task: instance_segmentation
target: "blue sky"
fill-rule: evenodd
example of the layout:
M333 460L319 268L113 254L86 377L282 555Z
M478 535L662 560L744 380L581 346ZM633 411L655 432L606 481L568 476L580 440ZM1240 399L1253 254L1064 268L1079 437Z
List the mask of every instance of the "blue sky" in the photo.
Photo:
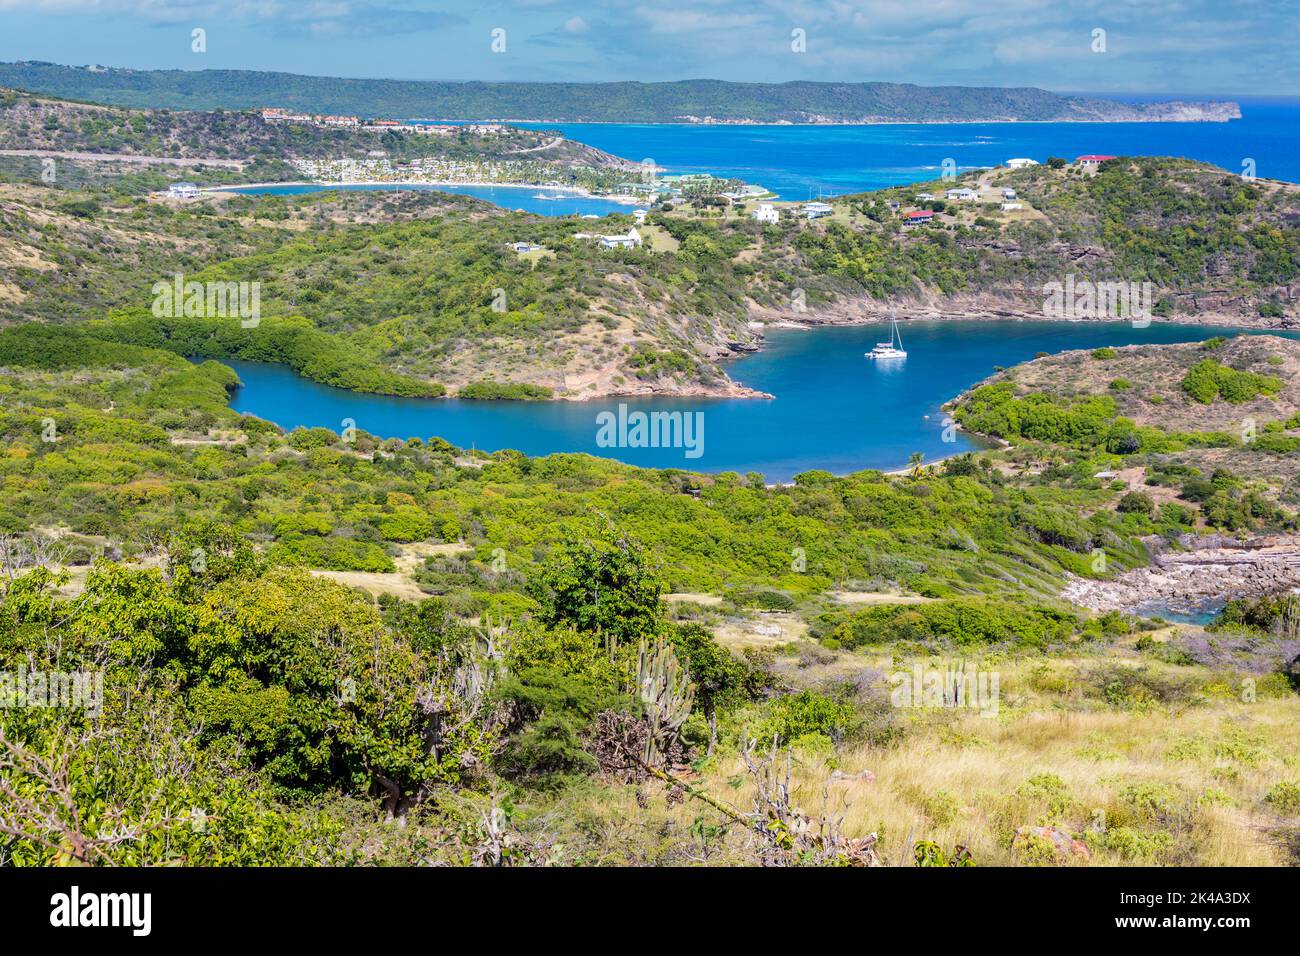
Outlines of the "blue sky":
M0 0L0 60L31 59L142 68L241 68L327 75L435 79L585 80L665 80L703 77L745 81L842 80L1041 87L1069 91L1254 95L1300 95L1300 0L689 0L519 0L515 2L443 2L439 0ZM207 53L191 52L191 29L207 30ZM504 29L505 52L492 52L492 32ZM791 50L794 30L805 31L805 53ZM1095 30L1105 30L1105 52L1096 52Z

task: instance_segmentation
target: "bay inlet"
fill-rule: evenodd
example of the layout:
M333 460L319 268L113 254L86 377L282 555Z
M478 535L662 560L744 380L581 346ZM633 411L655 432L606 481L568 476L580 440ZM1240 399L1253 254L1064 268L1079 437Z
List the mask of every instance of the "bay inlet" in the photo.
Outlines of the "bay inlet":
M490 451L509 448L535 456L568 452L589 453L639 466L707 472L760 472L770 482L786 482L801 472L816 469L842 474L872 468L891 470L905 466L911 454L919 451L927 462L980 447L975 439L944 426L943 404L1001 368L1032 359L1036 354L1131 344L1198 341L1234 332L1220 327L1154 323L1141 329L1122 322L968 321L901 322L908 353L906 361L876 364L862 357L883 332L880 324L796 330L771 329L764 350L737 359L727 367L732 379L772 395L773 399L607 398L585 402L527 402L405 398L352 392L308 381L285 366L229 361L243 383L230 400L233 409L270 420L285 428L324 426L340 432L346 420L381 438L440 437L459 446ZM669 447L601 441L602 421L627 419L636 412L678 414L663 421L700 421L690 443Z

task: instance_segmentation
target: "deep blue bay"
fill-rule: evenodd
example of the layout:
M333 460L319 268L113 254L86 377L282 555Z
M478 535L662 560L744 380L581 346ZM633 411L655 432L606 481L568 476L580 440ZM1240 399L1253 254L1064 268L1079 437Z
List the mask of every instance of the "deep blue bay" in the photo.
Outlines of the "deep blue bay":
M764 351L735 360L727 367L732 379L776 397L770 399L610 398L586 402L528 402L416 399L355 393L305 380L284 366L230 361L245 385L232 396L232 407L289 428L322 426L340 431L348 418L359 428L384 438L441 437L459 446L493 451L509 447L531 455L576 451L613 458L638 466L710 472L762 472L769 482L788 481L803 470L822 469L841 474L869 468L901 469L914 451L930 461L978 446L959 432L955 442L944 442L941 405L1001 367L1032 359L1038 353L1134 344L1196 341L1232 332L1223 328L1155 323L1141 330L1126 323L956 320L900 322L908 358L900 363L874 363L862 356L886 331L880 324L800 330L770 329ZM621 403L630 411L676 411L703 416L702 455L688 459L683 448L604 448L597 445L598 415L616 411Z
M1300 152L1296 143L1300 122L1300 98L1238 98L1243 118L1227 122L1167 123L1010 123L760 126L738 125L587 124L520 124L561 131L565 136L638 162L648 158L673 173L698 172L737 177L764 185L789 200L806 200L810 195L835 194L881 188L938 178L944 159L952 158L960 170L994 166L1016 156L1044 161L1052 154L1071 159L1080 154L1165 155L1211 162L1233 172L1242 172L1244 159L1255 159L1257 176L1300 183Z
M533 186L461 185L441 185L418 183L390 184L298 184L233 187L227 191L258 195L299 195L337 190L358 191L435 191L469 196L487 201L508 209L546 216L605 216L610 214L630 212L633 207L608 200L580 195L571 191Z
M1240 174L1245 160L1254 159L1257 176L1300 183L1300 148L1296 148L1300 119L1300 98L1238 97L1243 118L1227 122L1163 123L1000 123L765 126L761 125L569 124L521 123L516 125L558 130L567 137L638 162L649 159L670 173L701 172L760 184L789 200L883 188L938 178L945 159L953 159L958 170L992 167L1018 156L1044 161L1053 154L1071 159L1080 154L1163 155L1206 161ZM282 195L337 189L432 189L474 196L508 208L543 215L604 214L629 211L629 207L600 199L563 194L560 200L535 200L536 187L419 185L287 185L258 187L238 191Z
M867 468L900 469L914 451L932 460L974 447L965 435L945 444L940 406L996 369L1033 358L1035 353L1134 343L1193 341L1227 333L1220 328L1155 323L1143 330L1123 323L908 321L901 326L909 358L900 366L877 365L861 357L883 334L880 325L771 331L764 351L737 359L727 367L731 377L775 399L611 399L582 403L560 401L537 403L407 399L354 393L309 382L283 367L231 362L246 385L235 393L232 406L289 427L324 426L339 430L345 418L382 437L441 437L466 448L514 448L534 456L564 451L600 454L640 466L763 472L769 481L784 481L814 467L842 474ZM706 172L760 183L790 200L883 187L935 178L948 157L961 169L992 166L1018 155L1035 159L1093 153L1184 156L1240 172L1245 159L1254 159L1258 176L1300 182L1300 98L1244 98L1242 119L1223 123L1017 123L848 126L729 126L606 124L534 124L633 160L650 159L672 172ZM623 404L629 411L703 413L703 454L687 459L682 449L604 448L597 445L598 416ZM351 189L434 189L476 196L509 208L545 215L626 213L628 206L536 188L357 185ZM251 192L295 195L339 186L260 186ZM564 196L558 200L535 199L537 191Z

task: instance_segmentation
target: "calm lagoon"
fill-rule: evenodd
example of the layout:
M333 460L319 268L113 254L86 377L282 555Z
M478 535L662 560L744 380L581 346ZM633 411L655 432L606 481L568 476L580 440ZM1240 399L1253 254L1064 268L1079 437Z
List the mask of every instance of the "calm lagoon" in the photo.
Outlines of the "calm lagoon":
M1123 322L961 321L907 321L899 324L909 358L899 363L873 363L862 354L888 333L881 324L799 330L770 330L764 351L737 359L727 367L734 380L773 395L774 399L605 399L581 403L436 400L369 395L313 383L282 366L230 361L244 384L232 397L232 407L289 428L320 425L339 431L348 418L359 428L384 438L441 437L459 446L493 451L509 447L531 455L583 451L640 466L710 472L761 472L769 482L788 481L803 470L822 469L841 474L871 468L890 470L905 466L911 453L920 451L928 462L978 446L959 432L954 442L945 442L941 405L1001 367L1032 359L1036 353L1132 344L1195 341L1235 332L1223 328L1155 323L1141 330ZM703 436L700 456L688 458L684 448L603 448L597 442L600 412L617 412L620 404L633 411L676 411L702 414Z
M330 191L435 191L475 197L508 209L548 216L604 216L615 213L629 213L635 206L590 197L565 190L535 186L448 185L408 183L404 184L294 184L235 187L226 191L255 195L299 195Z

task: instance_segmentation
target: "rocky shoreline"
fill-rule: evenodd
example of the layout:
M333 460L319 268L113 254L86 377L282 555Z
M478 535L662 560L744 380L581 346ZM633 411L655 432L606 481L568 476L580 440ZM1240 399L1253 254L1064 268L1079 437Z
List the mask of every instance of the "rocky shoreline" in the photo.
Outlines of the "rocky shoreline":
M980 294L884 300L866 298L846 299L816 311L802 312L761 308L751 309L749 319L774 326L800 326L810 328L828 325L842 326L887 321L894 316L902 323L909 320L978 321L1001 320L1054 322L1069 321L1045 316L1041 307L1026 307L1030 294L1026 291L1025 297ZM1294 330L1300 327L1293 319L1261 317L1244 302L1238 303L1226 295L1211 290L1189 303L1198 311L1150 318L1151 323L1219 326L1260 330Z
M1196 609L1216 601L1259 596L1300 587L1300 535L1272 535L1241 539L1212 535L1182 535L1173 546L1158 538L1146 542L1152 553L1152 563L1146 567L1134 569L1108 581L1073 578L1061 594L1068 601L1096 611L1133 611L1144 604L1157 603L1173 609Z
M868 325L897 318L904 323L910 320L929 321L1013 321L1062 322L1067 320L1046 318L1040 310L1027 309L1021 300L985 295L969 295L928 299L878 300L866 298L844 300L814 312L752 307L748 313L749 335L744 342L747 348L737 350L715 343L709 357L721 363L764 348L766 332L773 329L811 330L826 326ZM702 397L717 398L773 398L769 394L749 388L729 378L716 385L693 384L666 386L655 382L634 390L587 391L562 397L576 402L623 396ZM1270 319L1251 312L1218 309L1190 314L1151 318L1151 323L1216 326L1237 329L1293 331L1300 326L1290 319Z

